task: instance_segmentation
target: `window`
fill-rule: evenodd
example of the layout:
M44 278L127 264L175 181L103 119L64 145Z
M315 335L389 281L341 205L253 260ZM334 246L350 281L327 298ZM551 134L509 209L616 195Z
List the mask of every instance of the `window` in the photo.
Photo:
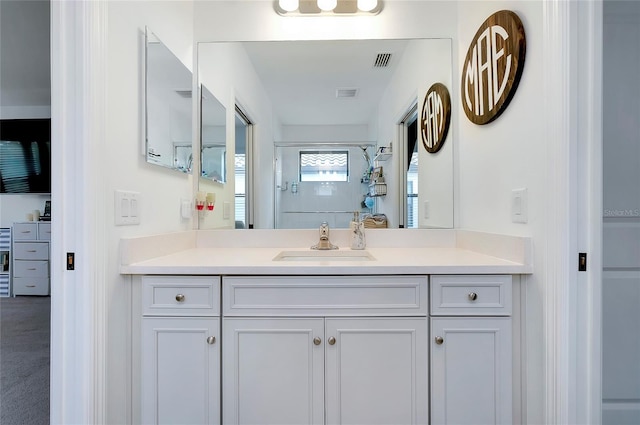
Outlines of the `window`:
M348 181L349 174L348 171L348 150L338 151L331 150L327 151L314 150L316 151L306 150L308 151L300 151L299 163L300 181Z

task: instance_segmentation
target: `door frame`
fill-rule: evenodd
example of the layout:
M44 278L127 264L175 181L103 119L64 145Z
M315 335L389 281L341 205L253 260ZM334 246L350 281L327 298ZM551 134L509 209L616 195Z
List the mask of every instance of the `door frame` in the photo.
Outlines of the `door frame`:
M399 196L397 208L398 212L398 228L406 228L407 222L407 157L408 135L408 128L413 116L418 116L418 101L416 97L405 111L400 119L396 124L397 128L398 148L397 146L398 164L398 192Z
M552 188L547 195L546 240L538 242L545 245L543 275L546 282L544 313L545 351L545 415L546 423L601 423L602 414L601 351L602 206L602 0L575 2L555 0L543 3L543 43L545 66L545 118L547 139L557 141L549 145L546 172L547 187ZM578 252L588 252L589 262L587 272L578 272Z
M600 347L601 319L601 287L598 266L601 256L601 211L602 175L602 142L597 133L585 133L586 139L578 141L578 118L591 118L591 130L601 130L601 115L596 104L579 116L576 74L579 64L576 47L580 38L586 42L588 62L596 67L593 73L580 74L580 86L587 90L578 98L593 101L600 99L602 0L583 2L550 0L542 2L544 80L544 93L549 100L542 115L545 121L547 139L569 143L550 143L546 176L550 190L545 201L548 211L543 218L548 226L545 240L535 241L545 246L541 276L546 282L544 297L544 323L546 404L546 423L597 423L601 417ZM103 197L104 181L100 159L105 148L106 82L108 1L97 0L88 2L51 2L52 73L52 137L58 145L53 149L52 190L53 239L51 245L52 316L51 367L51 423L104 423L106 406L105 388L106 318L104 289L106 258ZM576 271L578 249L590 253L589 271L581 275ZM77 266L75 271L66 271L65 252L76 252ZM575 323L584 324L584 331L574 338ZM581 355L581 347L587 347L584 358L575 362L572 355ZM576 380L584 375L586 382Z
M51 55L52 177L52 198L51 283L50 424L83 423L104 424L106 416L106 316L106 279L105 268L107 263L105 185L106 166L101 161L107 151L105 121L107 109L106 71L107 67L108 5L106 0L75 2L51 1L51 51L56 53ZM75 270L68 270L66 254L75 252Z

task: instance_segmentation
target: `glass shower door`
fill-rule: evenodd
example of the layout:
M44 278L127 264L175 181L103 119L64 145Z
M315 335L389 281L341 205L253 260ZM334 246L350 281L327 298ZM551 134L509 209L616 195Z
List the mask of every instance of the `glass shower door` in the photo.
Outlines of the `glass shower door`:
M275 228L318 228L323 221L327 222L331 228L348 228L354 211L365 213L373 211L365 206L364 201L368 192L368 182L365 178L371 165L370 158L374 149L373 145L335 144L307 144L297 144L277 145L275 155L276 178L275 187Z

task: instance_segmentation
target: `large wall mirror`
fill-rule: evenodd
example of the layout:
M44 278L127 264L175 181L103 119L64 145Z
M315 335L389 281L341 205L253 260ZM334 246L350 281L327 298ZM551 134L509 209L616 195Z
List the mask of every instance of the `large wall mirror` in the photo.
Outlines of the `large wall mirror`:
M192 145L192 73L180 60L148 27L145 32L145 152L147 162L153 164L186 173L191 173L193 164Z
M226 182L227 171L226 158L226 112L225 108L205 85L201 85L201 179L221 183Z
M451 130L443 148L436 154L428 154L421 141L408 145L406 137L417 137L403 120L413 110L413 116L420 119L424 97L431 85L439 81L452 90L452 52L450 39L325 40L303 41L217 42L198 44L198 80L211 89L211 94L225 103L228 124L233 120L234 102L240 102L254 123L254 157L250 164L254 177L254 228L313 228L322 221L347 224L353 212L386 214L390 227L398 227L403 210L412 209L414 227L453 228L453 134ZM227 129L227 169L228 193L218 193L231 206L220 220L207 218L204 228L233 227L233 207L239 202L234 197L233 186L245 183L237 181L231 155L235 155L232 136ZM388 193L368 200L369 188L366 172L368 167L383 167ZM374 161L376 151L382 147L393 152L385 161ZM303 169L313 169L317 175L309 176ZM317 162L312 167L305 163L310 158ZM281 154L283 146L294 153ZM400 190L403 183L412 187ZM414 155L408 150L416 146Z

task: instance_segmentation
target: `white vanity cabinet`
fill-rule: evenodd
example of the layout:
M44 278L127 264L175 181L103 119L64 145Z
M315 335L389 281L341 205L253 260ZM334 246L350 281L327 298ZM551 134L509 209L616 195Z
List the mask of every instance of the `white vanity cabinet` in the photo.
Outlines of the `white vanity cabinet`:
M142 330L140 351L141 355L141 422L145 424L220 424L220 277L176 276L143 276L142 281Z
M431 412L431 424L509 424L513 422L512 413L512 278L506 275L486 276L431 276Z
M427 321L428 279L424 276L288 276L284 277L264 276L260 277L224 277L223 285L223 423L228 424L325 424L359 423L364 424L428 424L428 380Z

